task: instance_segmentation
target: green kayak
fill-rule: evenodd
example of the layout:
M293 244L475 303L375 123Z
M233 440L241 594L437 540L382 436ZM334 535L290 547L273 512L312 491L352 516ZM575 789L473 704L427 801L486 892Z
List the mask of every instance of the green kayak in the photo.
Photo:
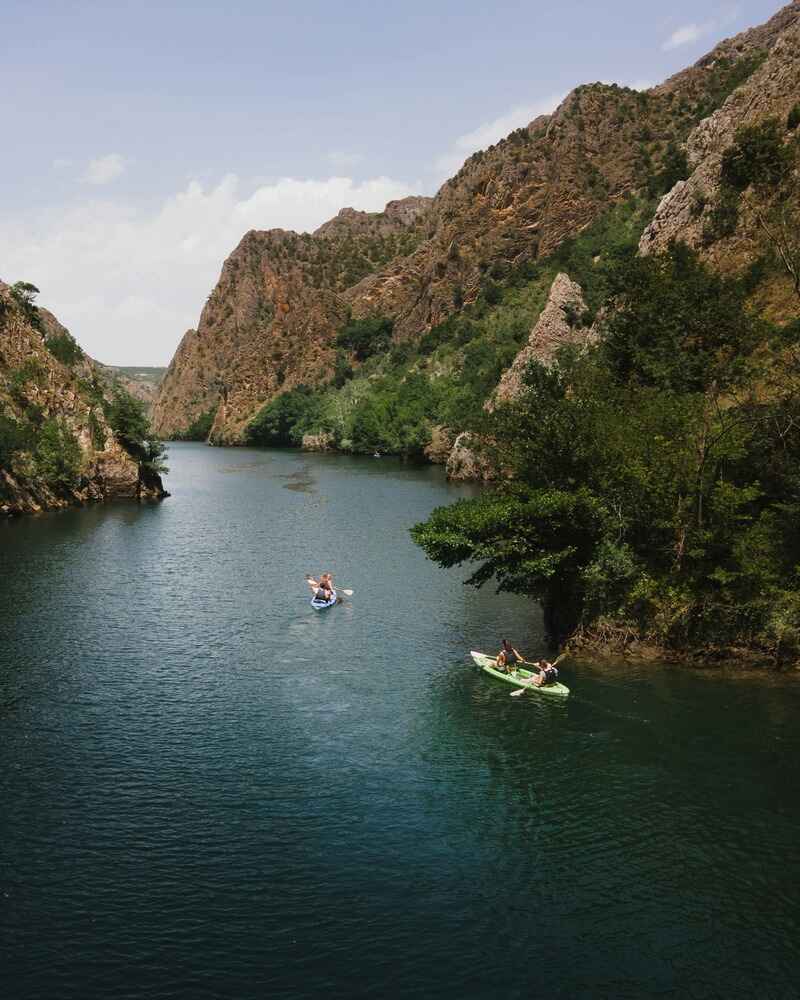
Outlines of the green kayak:
M530 684L530 680L538 671L530 670L517 666L507 673L496 668L496 659L476 651L471 651L471 655L476 664L482 668L487 674L520 688L530 686L531 693L536 693L560 697L567 697L570 693L570 689L560 682L540 687Z

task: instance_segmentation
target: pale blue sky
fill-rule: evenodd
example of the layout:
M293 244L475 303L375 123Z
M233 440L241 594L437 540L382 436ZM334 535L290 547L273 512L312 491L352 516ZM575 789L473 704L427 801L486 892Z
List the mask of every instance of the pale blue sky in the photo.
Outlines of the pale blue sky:
M160 2L0 0L0 106L7 149L0 159L0 278L33 280L42 290L41 302L54 310L91 354L110 363L167 363L184 329L194 323L224 259L248 227L312 229L346 204L377 210L389 198L415 192L430 194L473 151L528 120L579 83L601 79L639 86L655 83L695 60L722 38L768 19L781 4L761 1L642 3L634 0L476 3L472 0L384 3Z

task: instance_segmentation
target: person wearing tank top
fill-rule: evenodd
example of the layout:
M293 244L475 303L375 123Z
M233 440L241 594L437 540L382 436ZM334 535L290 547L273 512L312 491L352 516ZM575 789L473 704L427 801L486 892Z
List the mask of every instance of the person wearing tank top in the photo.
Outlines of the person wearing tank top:
M505 638L501 640L501 649L496 658L497 669L509 672L513 666L524 661L524 658Z

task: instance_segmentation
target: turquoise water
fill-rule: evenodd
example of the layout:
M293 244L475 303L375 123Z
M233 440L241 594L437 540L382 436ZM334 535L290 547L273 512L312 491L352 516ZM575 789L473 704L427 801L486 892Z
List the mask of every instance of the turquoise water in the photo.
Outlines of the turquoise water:
M519 698L469 665L468 649L492 649L505 634L532 657L547 652L539 612L523 600L462 587L463 571L438 571L411 543L406 529L436 506L470 492L445 483L439 470L410 468L391 461L173 445L168 501L152 506L120 505L0 522L0 995L16 1000L81 998L449 997L795 997L800 969L797 836L800 817L800 684L796 678L568 662L561 676L574 691L566 705L527 694ZM326 569L356 592L351 602L321 614L310 609L303 574Z

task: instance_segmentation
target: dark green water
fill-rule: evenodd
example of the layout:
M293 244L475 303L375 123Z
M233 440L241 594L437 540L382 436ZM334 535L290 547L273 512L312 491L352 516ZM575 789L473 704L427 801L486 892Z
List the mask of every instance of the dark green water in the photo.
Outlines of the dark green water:
M447 486L437 470L411 470L393 462L172 446L171 499L159 506L113 506L0 523L0 992L8 1000L314 997L796 997L799 972L800 684L796 678L568 664L561 675L575 694L566 705L511 691L469 666L467 650L494 648L505 633L531 656L546 652L539 614L524 601L463 588L463 572L438 571L409 541L407 527L466 490ZM351 603L319 615L309 608L303 573L328 568L357 593Z

